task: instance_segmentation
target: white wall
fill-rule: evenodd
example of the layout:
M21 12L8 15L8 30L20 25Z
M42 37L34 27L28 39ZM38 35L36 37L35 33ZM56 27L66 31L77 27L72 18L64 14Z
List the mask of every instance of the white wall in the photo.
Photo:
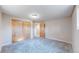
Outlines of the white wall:
M75 6L72 16L72 41L73 51L77 49L75 49L76 47L76 43L75 45L76 41L75 43L76 35L76 27L77 29L76 25L77 21L76 23L77 19L76 21L77 17L77 13L76 8Z
M79 7L77 7L77 28L79 31Z
M12 42L11 38L12 40L12 33L10 19L11 21L11 16L10 16L6 14L2 14L2 34L3 40L2 45L5 45L13 43Z
M12 43L11 38L12 40L12 35L11 32L12 34L11 29L10 22L11 18L10 20L11 17L9 15L3 14L1 11L0 13L0 49L1 51L1 47L5 45L10 44Z
M73 42L72 41L72 21L71 17L67 17L69 18L57 19L50 20L45 22L45 30L46 34L45 32L46 36L44 37L51 39L53 39L61 41L69 43ZM57 39L55 39L55 38L56 38Z
M72 18L72 26L73 26L72 30L73 28L72 32L73 36L72 34L72 41L73 39L72 43L73 47L73 52L79 52L79 28L78 30L79 24L78 26L79 22L78 23L79 19L79 8L78 10L79 7L76 6L73 13Z
M0 48L1 48L2 44L2 14L0 10ZM1 49L0 49L0 50L1 50Z

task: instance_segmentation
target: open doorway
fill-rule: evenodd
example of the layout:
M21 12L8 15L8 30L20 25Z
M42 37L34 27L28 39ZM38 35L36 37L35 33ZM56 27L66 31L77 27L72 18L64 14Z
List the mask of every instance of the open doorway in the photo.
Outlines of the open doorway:
M45 24L42 20L42 22L36 22L32 23L34 24L33 31L34 29L34 37L38 37L45 38Z

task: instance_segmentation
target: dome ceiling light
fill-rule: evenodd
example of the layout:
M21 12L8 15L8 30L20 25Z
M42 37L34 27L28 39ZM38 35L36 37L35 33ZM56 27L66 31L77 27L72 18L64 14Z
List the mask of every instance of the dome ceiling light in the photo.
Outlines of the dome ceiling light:
M30 13L30 18L36 20L40 18L40 15L36 13L32 13L31 15Z

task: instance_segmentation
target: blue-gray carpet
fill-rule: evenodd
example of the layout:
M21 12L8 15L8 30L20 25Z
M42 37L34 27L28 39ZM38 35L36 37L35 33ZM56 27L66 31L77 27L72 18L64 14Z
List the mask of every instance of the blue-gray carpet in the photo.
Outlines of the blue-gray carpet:
M71 44L59 41L49 39L35 38L33 39L29 39L19 42L9 45L5 46L2 47L1 53L68 53L72 52L72 48Z

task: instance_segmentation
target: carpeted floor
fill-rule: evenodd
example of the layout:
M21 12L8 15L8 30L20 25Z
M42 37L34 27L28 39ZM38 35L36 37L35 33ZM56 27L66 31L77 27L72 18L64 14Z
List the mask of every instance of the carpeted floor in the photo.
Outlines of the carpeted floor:
M72 48L71 44L70 44L63 42L49 39L35 38L33 39L28 39L21 42L18 42L10 45L4 46L2 48L1 53L68 53L72 52Z

